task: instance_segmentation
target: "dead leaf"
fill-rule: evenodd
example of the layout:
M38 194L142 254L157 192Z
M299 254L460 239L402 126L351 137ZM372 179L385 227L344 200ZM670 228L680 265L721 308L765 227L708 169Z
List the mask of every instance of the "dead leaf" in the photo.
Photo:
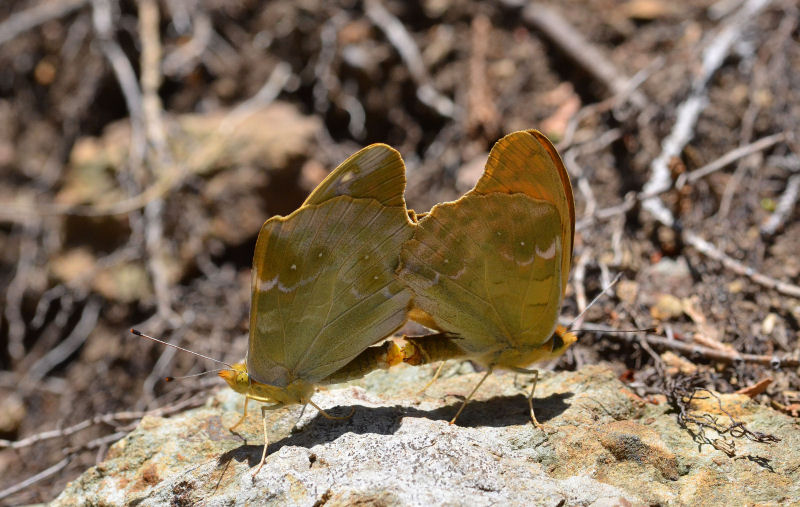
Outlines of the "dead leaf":
M771 377L767 377L752 385L738 390L735 392L738 394L743 394L753 398L758 395L766 391L767 387L774 381Z

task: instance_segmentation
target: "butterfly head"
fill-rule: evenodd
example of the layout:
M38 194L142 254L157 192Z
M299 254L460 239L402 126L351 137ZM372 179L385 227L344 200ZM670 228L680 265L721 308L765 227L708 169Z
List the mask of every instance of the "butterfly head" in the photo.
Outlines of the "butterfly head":
M255 400L267 403L292 404L302 404L307 403L314 391L314 384L298 379L292 382L287 386L276 386L257 382L248 373L246 364L242 362L231 365L231 369L223 370L218 373L234 391L247 396Z
M553 343L550 352L550 358L556 358L563 354L566 350L568 348L577 341L577 336L573 333L568 331L564 326L558 325L551 338L548 343Z
M242 362L233 364L231 369L222 370L218 372L218 375L225 380L228 385L235 391L242 394L247 394L250 389L252 383L247 370L245 363Z

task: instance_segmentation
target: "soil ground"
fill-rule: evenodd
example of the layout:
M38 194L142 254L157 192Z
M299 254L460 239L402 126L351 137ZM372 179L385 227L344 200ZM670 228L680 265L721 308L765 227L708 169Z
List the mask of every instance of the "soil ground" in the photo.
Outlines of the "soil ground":
M538 128L556 143L573 180L578 224L572 278L562 312L568 321L619 272L623 280L585 314L585 321L621 329L656 328L649 336L586 334L553 367L572 370L589 363L607 362L641 397L667 393L686 380L725 393L757 385L756 400L797 417L800 406L799 356L800 306L800 223L796 204L800 177L800 12L794 1L570 0L559 2L437 0L417 1L214 1L13 0L0 3L0 417L0 502L19 504L51 500L67 482L103 457L110 444L135 425L143 411L162 407L165 414L202 402L213 378L166 384L160 378L203 371L209 364L128 335L134 326L211 356L237 362L246 351L250 267L258 226L271 215L290 213L331 168L362 146L379 141L397 147L408 164L408 206L420 211L464 193L478 177L488 151L498 138L517 129ZM249 131L229 132L224 121L241 112L266 115ZM705 176L692 171L720 162Z

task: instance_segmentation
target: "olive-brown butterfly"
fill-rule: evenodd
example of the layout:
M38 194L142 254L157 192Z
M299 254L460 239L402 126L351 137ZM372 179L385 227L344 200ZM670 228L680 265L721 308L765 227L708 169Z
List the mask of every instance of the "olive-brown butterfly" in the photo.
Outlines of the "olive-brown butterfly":
M537 371L525 369L530 363L560 356L577 338L556 324L568 278L573 246L575 215L570 179L556 149L544 135L535 130L512 132L497 142L491 151L483 174L473 189L456 201L438 204L419 220L412 238L403 245L398 276L414 293L414 304L410 317L436 330L459 335L455 338L444 335L408 340L405 362L419 364L452 358L469 358L488 369L452 419L453 423L485 379L496 368L539 375ZM533 383L529 400L531 420L538 426L533 409Z

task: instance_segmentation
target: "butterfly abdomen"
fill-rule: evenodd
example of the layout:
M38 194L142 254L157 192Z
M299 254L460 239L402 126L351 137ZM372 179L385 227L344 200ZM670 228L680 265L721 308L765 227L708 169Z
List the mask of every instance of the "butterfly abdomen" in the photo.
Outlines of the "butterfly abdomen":
M390 340L381 345L369 347L362 352L343 367L319 382L321 384L332 384L345 382L362 377L368 373L377 369L387 369L392 366L399 364L403 361L403 354L398 344Z
M421 337L406 337L404 346L402 350L403 354L403 362L414 366L453 359L466 359L470 354L460 347L457 342L460 339L449 333L440 333Z

